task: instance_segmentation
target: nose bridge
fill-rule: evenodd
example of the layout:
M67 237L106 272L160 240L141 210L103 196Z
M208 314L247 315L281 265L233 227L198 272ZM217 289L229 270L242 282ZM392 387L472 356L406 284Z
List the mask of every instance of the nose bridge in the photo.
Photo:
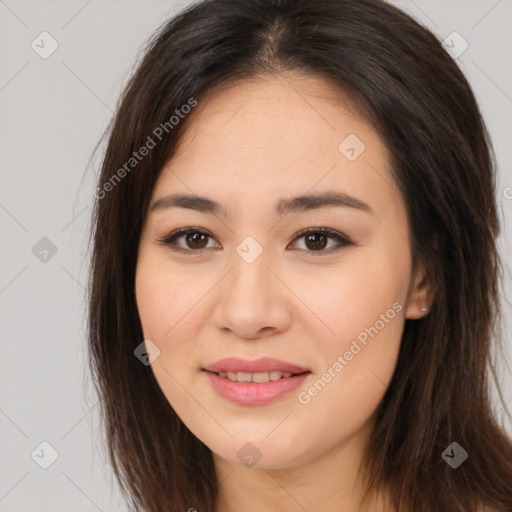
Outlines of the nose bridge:
M272 265L269 259L271 251L265 248L253 237L249 236L244 239L236 248L232 260L234 268L231 273L231 284L236 294L240 294L248 296L255 295L259 295L271 286L270 279L271 273L267 267Z
M283 289L279 290L282 285L269 269L273 267L272 258L272 251L264 249L260 244L256 245L254 240L244 240L237 248L230 261L230 270L218 298L214 315L214 322L219 329L227 329L247 339L256 339L264 333L269 334L276 331L280 332L286 329L290 321L290 313L286 304L286 299L283 295Z

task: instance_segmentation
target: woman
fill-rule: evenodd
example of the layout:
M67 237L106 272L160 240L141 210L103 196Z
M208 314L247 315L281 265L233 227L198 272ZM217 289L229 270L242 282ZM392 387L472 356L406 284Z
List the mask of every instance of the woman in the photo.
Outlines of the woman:
M464 76L433 35L401 11L379 0L214 0L197 3L171 20L155 35L122 97L111 128L96 195L89 307L90 362L99 394L110 460L134 511L306 510L310 511L512 511L512 443L495 420L488 393L491 348L498 335L500 262L495 243L498 231L491 145L474 96Z

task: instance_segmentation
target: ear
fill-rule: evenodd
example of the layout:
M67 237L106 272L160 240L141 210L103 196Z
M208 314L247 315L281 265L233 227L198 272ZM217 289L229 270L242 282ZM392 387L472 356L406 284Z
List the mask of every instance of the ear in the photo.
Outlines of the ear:
M405 315L407 319L419 319L427 315L431 307L435 297L435 289L426 271L426 266L422 263L418 265L414 274L411 278L411 284L407 299Z

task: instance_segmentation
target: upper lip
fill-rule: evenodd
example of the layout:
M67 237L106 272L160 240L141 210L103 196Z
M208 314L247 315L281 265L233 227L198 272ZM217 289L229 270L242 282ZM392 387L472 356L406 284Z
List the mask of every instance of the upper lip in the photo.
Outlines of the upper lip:
M204 367L204 370L215 373L224 372L241 372L254 373L275 371L288 372L295 374L303 373L309 371L308 369L295 365L291 363L273 358L265 357L253 360L248 360L235 357L229 357L217 361Z

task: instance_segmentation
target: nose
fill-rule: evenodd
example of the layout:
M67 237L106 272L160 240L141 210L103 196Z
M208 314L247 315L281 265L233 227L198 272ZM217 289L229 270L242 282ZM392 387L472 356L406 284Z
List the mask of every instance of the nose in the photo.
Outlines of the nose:
M224 332L233 334L243 339L252 340L268 337L288 329L291 320L290 303L290 291L278 276L279 272L268 258L264 251L255 261L249 263L235 253L233 260L233 265L230 271L222 281L222 285L216 290L218 298L213 315L213 321L217 328Z

